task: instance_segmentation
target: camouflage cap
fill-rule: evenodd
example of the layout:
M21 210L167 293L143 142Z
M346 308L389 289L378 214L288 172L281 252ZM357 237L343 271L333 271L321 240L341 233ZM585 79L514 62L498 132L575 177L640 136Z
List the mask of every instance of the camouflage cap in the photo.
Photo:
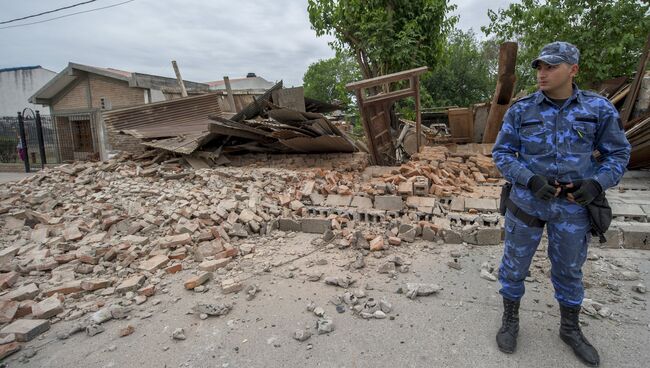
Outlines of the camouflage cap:
M536 59L531 63L532 68L537 68L539 62L541 61L550 65L557 65L561 63L566 63L571 65L578 64L580 53L577 47L567 42L558 41L545 45L542 49L537 59Z

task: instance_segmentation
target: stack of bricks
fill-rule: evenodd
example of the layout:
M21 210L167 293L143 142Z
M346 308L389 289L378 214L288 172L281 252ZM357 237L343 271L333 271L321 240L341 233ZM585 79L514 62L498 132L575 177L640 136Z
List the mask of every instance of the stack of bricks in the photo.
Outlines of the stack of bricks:
M422 148L421 152L413 155L410 162L403 164L400 168L395 170L385 177L383 181L405 188L409 187L417 195L422 196L428 194L443 197L461 194L463 192L473 192L475 187L479 184L488 183L497 183L501 177L499 173L491 159L480 154L451 154L447 148L443 146L427 147ZM402 183L410 183L403 186Z

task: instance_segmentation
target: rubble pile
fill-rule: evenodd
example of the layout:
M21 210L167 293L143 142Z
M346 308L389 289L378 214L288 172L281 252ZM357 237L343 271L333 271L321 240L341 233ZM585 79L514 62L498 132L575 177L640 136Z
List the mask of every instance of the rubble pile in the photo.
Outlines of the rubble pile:
M432 195L440 197L446 197L460 194L464 192L473 192L478 184L490 183L494 184L500 181L501 176L493 162L490 158L477 153L452 153L444 146L427 146L422 148L421 152L414 154L409 162L401 165L398 172L386 178L385 181L400 186L399 193L422 195Z
M50 324L63 320L80 320L78 325L60 338L84 331L90 336L104 332L102 324L108 320L125 318L132 307L146 302L159 292L168 290L167 276L188 268L194 270L194 275L183 283L187 291L205 292L207 280L215 280L224 294L244 290L244 285L229 272L237 267L232 260L239 255L244 256L254 251L255 246L245 240L251 236L268 236L284 218L294 218L306 215L304 201L310 203L309 195L319 194L335 181L337 192L343 192L344 183L357 188L358 173L338 173L349 179L333 178L333 172L316 169L299 173L282 169L250 169L230 168L189 170L179 161L160 161L157 157L141 156L135 162L126 153L103 163L77 163L44 170L15 184L0 186L0 324L0 335L9 337L5 344L28 341L49 329ZM202 316L227 314L231 306L198 305L197 312ZM379 233L354 233L356 237L375 238ZM248 286L245 293L253 298L258 289ZM330 218L331 223L345 223L346 219ZM125 328L124 336L133 333Z

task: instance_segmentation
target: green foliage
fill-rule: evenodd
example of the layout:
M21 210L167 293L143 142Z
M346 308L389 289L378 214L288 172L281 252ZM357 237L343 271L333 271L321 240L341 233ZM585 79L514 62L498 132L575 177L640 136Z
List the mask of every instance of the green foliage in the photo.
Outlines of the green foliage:
M631 0L522 0L498 11L489 10L490 25L481 28L487 36L494 35L499 42L513 40L519 43L517 66L519 88L533 88L535 84L535 71L529 66L545 44L555 41L565 41L576 45L581 50L580 71L577 79L577 83L592 83L619 76L629 75L634 72L650 27L649 6L647 1Z
M442 60L432 71L426 74L422 80L422 90L428 92L430 101L422 105L427 107L444 106L467 106L490 99L495 89L498 47L493 41L479 42L473 31L464 32L460 30L456 30L451 34Z
M317 35L332 35L336 39L329 44L337 53L354 55L364 78L370 78L420 66L426 65L431 67L435 66L442 51L447 35L457 21L456 17L446 15L456 7L449 4L447 0L308 0L308 11L311 24Z
M345 85L351 82L361 79L361 75L358 66L352 58L346 55L339 54L333 58L321 60L311 64L304 75L303 80L303 84L305 96L330 103L340 103L346 106L356 108L353 105L352 94L346 90Z

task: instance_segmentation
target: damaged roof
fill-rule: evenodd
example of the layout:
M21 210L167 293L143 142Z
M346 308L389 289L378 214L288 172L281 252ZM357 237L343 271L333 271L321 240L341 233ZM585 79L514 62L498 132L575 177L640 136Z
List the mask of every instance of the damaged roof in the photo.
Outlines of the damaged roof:
M131 72L110 68L97 67L74 63L70 62L66 68L61 71L29 98L29 103L40 104L49 104L52 98L53 98L78 79L90 73L121 81L127 82L130 87L156 89L162 90L169 89L173 90L178 89L178 84L176 78L171 78L140 73ZM189 92L200 92L204 93L208 92L209 88L207 84L188 81L184 81L186 87Z

